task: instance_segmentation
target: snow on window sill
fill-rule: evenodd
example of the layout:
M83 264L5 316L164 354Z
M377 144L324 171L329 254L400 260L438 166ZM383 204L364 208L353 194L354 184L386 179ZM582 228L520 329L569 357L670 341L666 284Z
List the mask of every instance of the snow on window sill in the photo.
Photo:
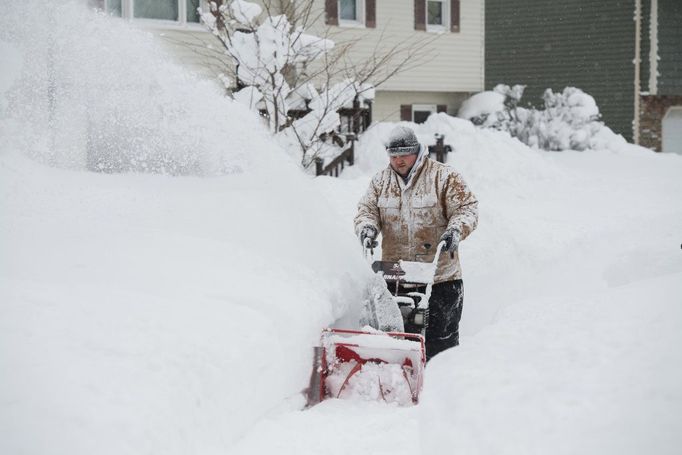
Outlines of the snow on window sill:
M430 33L445 33L448 31L446 27L442 25L431 25L427 24L426 27L426 31Z
M153 19L139 18L135 18L130 21L134 24L146 29L157 30L171 30L175 31L180 30L196 32L204 32L209 33L205 26L199 23L191 22L182 23L178 21Z
M365 28L365 26L364 22L347 20L339 20L339 27L358 28Z

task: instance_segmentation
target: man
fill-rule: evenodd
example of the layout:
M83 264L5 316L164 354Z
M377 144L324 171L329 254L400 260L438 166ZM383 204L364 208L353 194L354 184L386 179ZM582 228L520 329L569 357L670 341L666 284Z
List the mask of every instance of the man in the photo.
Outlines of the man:
M360 200L355 221L356 232L364 246L367 242L374 243L380 231L382 235L382 259L386 261L404 260L426 262L433 262L438 243L444 240L445 246L439 258L429 305L429 322L426 331L426 353L428 359L444 350L459 344L459 323L461 318L463 299L462 277L458 254L458 243L467 237L477 226L478 216L477 200L461 177L453 168L430 159L427 147L421 146L412 130L404 126L398 126L392 130L386 148L391 164L374 176L364 197Z

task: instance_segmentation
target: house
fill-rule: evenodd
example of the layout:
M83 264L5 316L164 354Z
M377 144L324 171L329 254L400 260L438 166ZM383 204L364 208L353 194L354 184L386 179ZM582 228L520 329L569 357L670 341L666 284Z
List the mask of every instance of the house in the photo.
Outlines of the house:
M432 112L446 112L455 115L462 101L471 94L483 90L484 0L285 0L271 3L275 5L312 1L314 19L309 32L321 35L327 35L338 41L354 43L348 55L350 61L360 61L398 45L411 42L428 41L410 68L394 76L378 87L372 109L372 119L376 121L411 120L422 123ZM214 77L220 73L220 45L202 26L195 11L197 6L207 7L205 0L88 0L91 4L120 17L127 18L162 34L179 60ZM205 47L211 44L219 51L213 53Z
M578 87L595 97L605 123L628 140L658 151L676 151L682 154L682 25L682 3L678 0L617 0L605 2L590 0L565 0L557 3L540 0L487 0L485 7L485 86L489 90L499 83L527 85L521 104L528 101L537 106L545 89L561 90L567 86Z
M318 23L315 29L355 42L350 55L351 59L363 61L376 52L380 53L400 43L433 38L423 50L425 58L414 66L394 76L377 88L372 114L374 121L388 121L409 120L422 123L433 112L445 112L455 115L462 101L472 94L483 89L484 0L314 0L316 9L325 13L318 15L326 30Z

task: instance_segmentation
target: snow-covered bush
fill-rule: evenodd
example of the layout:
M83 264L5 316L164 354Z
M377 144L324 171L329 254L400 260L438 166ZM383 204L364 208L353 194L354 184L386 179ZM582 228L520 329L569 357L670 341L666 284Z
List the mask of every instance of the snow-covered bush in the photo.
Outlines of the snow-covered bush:
M331 159L339 154L342 140L335 132L341 123L337 110L342 108L351 110L353 129L356 134L361 112L374 97L375 88L406 69L435 56L427 46L439 36L407 37L402 42L378 43L368 56L363 50L363 59L349 58L349 51L358 41L352 40L343 41L343 37L336 43L326 36L316 36L307 32L321 16L320 5L316 0L289 2L278 0L261 0L256 3L240 0L216 0L209 3L210 8L205 11L200 10L202 21L219 40L230 61L224 68L220 80L234 99L267 116L270 131L291 155L306 169L318 159Z
M462 104L458 116L470 120L477 126L505 131L532 147L551 151L570 150L584 150L604 147L604 143L623 138L614 133L600 121L600 113L594 98L578 88L568 86L561 92L556 93L548 88L543 95L544 109L524 108L518 106L525 87L521 85L511 87L501 84L491 91L481 92L471 97Z
M317 158L326 155L329 148L339 147L325 141L325 137L340 125L339 108L352 107L354 99L361 102L372 99L374 91L372 85L351 77L332 83L334 72L326 61L338 61L338 56L329 55L336 45L332 40L305 33L299 17L290 18L285 14L275 14L275 7L266 3L265 13L260 5L242 0L227 0L223 2L211 2L209 10L201 13L202 20L222 43L228 56L232 59L234 80L229 77L223 79L231 90L234 99L247 105L252 109L266 112L270 131L289 152L296 155L305 169ZM321 76L324 82L318 91L312 81ZM306 114L295 117L289 115L292 109ZM325 58L324 62L311 70L312 63Z

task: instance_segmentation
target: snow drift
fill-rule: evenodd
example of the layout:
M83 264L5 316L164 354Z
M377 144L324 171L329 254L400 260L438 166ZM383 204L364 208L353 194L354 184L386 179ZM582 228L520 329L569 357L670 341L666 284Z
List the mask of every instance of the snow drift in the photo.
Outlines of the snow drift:
M367 278L373 277L361 256L354 236L316 194L309 178L302 175L247 108L223 98L214 88L167 62L151 37L123 23L61 3L36 21L55 21L47 31L54 40L28 34L27 23L14 23L15 14L0 23L3 61L10 65L2 82L0 132L0 372L0 453L222 453L260 417L289 396L298 407L304 402L298 393L307 385L313 345L318 342L321 329L344 315L359 313ZM53 59L52 75L40 71L46 59Z

